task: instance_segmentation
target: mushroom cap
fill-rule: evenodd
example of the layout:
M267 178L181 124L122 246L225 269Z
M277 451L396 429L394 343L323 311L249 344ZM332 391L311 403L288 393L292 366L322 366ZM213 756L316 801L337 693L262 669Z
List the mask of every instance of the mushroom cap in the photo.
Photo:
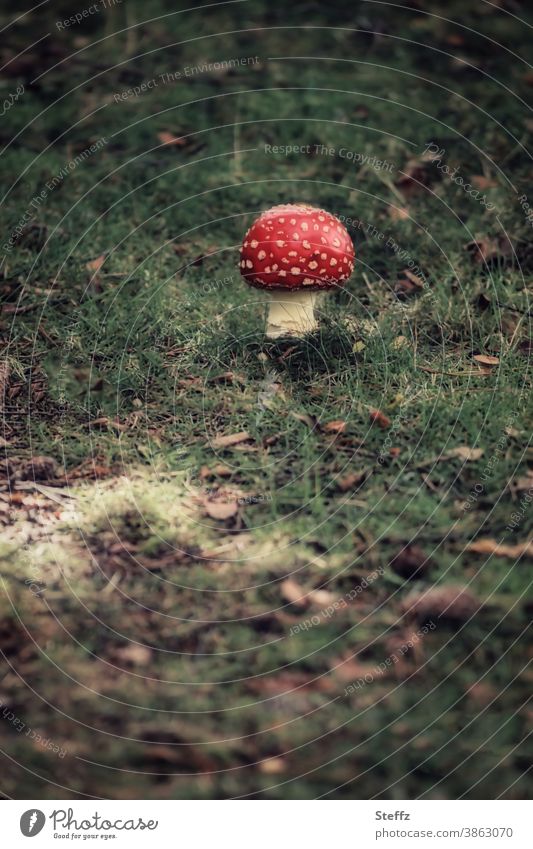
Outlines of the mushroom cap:
M355 254L352 241L344 225L329 212L306 204L287 204L276 206L262 213L252 225L246 234L241 248L240 272L249 284L258 288L275 289L322 289L335 288L343 285L353 272Z

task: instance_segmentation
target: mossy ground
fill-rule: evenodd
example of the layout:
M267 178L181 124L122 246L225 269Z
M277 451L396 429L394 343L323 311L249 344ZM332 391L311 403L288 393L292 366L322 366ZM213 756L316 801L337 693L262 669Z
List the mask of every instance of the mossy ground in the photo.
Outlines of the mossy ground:
M14 29L10 50L15 54L47 32L50 36L5 67L0 78L6 96L23 81L26 91L2 118L3 230L6 241L24 217L26 227L2 265L6 466L3 559L2 794L16 798L67 797L453 798L521 798L527 795L529 692L526 644L531 555L530 466L531 226L519 198L531 185L531 73L519 57L531 55L526 4L455 2L405 6L333 3L284 6L251 1L183 13L186 5L128 2L62 30L55 23L74 13L64 5L25 17ZM359 262L346 290L324 301L319 334L290 344L264 342L264 298L244 285L237 271L237 248L254 215L269 206L295 200L325 207L348 222ZM273 154L266 145L309 145L313 153ZM236 68L184 70L233 58L247 59ZM32 471L31 457L54 458L58 468ZM425 609L412 610L412 592L430 591ZM216 438L243 432L249 436L224 447ZM439 163L423 156L429 145L444 152ZM468 588L466 608L454 604L459 588ZM415 636L428 619L437 626L421 639ZM350 684L367 676L373 680L347 693ZM476 199L456 177L480 188ZM156 80L137 96L126 91ZM377 569L380 577L353 595ZM435 589L449 589L449 608ZM400 661L378 672L392 655ZM47 743L67 750L61 758Z

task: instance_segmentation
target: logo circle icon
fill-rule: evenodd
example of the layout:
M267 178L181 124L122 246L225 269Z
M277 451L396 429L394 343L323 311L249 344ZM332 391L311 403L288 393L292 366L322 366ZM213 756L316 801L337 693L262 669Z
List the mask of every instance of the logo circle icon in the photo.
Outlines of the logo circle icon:
M23 835L27 837L33 837L40 833L44 826L46 821L45 815L41 810L35 809L30 809L23 813L20 819L20 829Z

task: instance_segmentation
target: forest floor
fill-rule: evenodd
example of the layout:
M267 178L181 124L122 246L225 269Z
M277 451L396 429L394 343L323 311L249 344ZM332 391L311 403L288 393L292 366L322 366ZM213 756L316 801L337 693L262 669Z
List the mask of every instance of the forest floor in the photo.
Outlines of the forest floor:
M522 798L528 794L531 677L525 636L531 619L530 570L533 555L531 421L531 228L525 196L531 188L532 72L525 61L531 42L524 4L450 2L442 19L442 5L310 4L306 29L297 10L252 1L183 13L181 4L149 6L128 0L80 24L57 27L60 6L21 18L2 54L4 95L25 88L5 113L0 130L3 172L0 389L3 406L0 680L1 793L14 798L416 798ZM270 205L303 200L340 216L354 240L357 267L345 290L324 301L319 332L304 340L265 342L263 295L247 287L238 273L238 247L253 218Z

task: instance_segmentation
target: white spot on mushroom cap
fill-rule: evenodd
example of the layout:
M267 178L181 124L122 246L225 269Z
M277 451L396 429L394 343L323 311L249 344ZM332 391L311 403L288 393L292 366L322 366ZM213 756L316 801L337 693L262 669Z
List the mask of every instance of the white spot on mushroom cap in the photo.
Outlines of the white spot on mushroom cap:
M296 266L292 267L291 268L291 273L294 275L298 275L300 272L300 267Z
M257 248L258 244L259 244L257 240L253 239L250 243L250 245L252 248L253 249Z
M266 256L266 252L264 250L260 250L257 256L259 260L263 260Z

